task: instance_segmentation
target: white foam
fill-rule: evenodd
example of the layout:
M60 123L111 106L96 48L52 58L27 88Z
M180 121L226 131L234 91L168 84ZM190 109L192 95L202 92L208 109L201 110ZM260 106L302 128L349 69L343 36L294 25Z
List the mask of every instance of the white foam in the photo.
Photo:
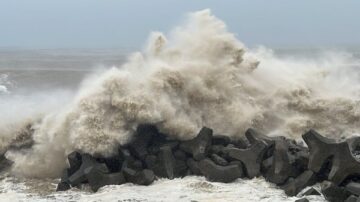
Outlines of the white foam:
M0 85L0 94L5 94L9 93L9 92L6 86L2 85Z
M9 80L8 79L8 74L0 74L0 95L2 94L6 94L11 93L8 90L7 85L11 84Z
M16 184L8 180L4 185L0 186L1 192L0 199L12 199L11 201L79 201L87 202L114 201L147 201L151 202L168 201L184 202L193 201L230 201L260 201L264 202L277 201L292 202L299 198L295 197L287 197L282 190L267 182L262 178L256 178L251 180L243 179L239 179L232 183L222 183L208 182L202 177L196 177L193 176L180 179L169 180L163 179L156 181L151 186L140 186L127 183L128 184L106 186L102 188L96 193L92 193L88 191L81 191L75 188L65 192L60 192L43 194L39 194L37 189L42 189L43 193L44 186L40 186L36 188L20 183ZM322 196L306 196L310 201L319 202L325 201ZM55 188L55 184L51 185L50 181L46 186ZM13 186L17 186L16 190ZM1 189L2 187L7 189Z

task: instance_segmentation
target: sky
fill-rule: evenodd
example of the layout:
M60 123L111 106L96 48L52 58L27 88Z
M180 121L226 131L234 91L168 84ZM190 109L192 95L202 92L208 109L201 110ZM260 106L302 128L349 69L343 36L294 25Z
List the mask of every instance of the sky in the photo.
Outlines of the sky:
M308 47L329 46L333 47L340 46L360 46L360 0L304 0L298 1L282 0L186 0L55 0L0 0L0 48L34 48L38 49L47 48L113 48L136 49L143 45L151 31L161 31L165 33L182 21L188 12L211 8L213 14L226 22L229 30L235 33L240 40L249 46L265 45L271 47L294 47L303 46Z

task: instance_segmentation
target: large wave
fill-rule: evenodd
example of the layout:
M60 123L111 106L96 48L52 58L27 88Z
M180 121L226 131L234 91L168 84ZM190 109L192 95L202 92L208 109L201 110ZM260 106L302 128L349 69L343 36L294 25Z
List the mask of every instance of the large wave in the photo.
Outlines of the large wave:
M330 53L318 60L301 60L277 57L265 48L249 50L231 33L227 29L224 23L211 14L208 9L189 14L185 24L177 27L167 35L156 32L151 34L145 51L132 54L124 66L111 69L98 76L93 76L86 79L73 102L54 113L48 114L32 126L34 131L32 137L35 143L32 148L25 152L7 152L7 157L14 161L13 168L14 174L29 177L57 177L66 165L66 155L73 150L79 150L96 155L111 156L116 150L117 146L128 142L137 125L141 123L155 124L160 131L178 139L191 139L203 125L213 128L215 133L236 137L242 136L247 128L253 127L268 134L278 134L296 137L309 128L314 128L328 135L345 136L358 131L360 114L358 75L354 69L342 65L352 61L351 55Z

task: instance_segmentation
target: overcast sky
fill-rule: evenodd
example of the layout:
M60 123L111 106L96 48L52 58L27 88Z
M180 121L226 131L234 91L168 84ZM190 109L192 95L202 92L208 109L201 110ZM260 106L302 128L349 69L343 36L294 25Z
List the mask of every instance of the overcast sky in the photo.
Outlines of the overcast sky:
M226 22L230 30L236 33L239 39L249 46L264 45L272 47L293 46L360 46L360 0L349 1L343 0L303 0L299 1L285 0L191 0L67 0L0 0L0 47L37 48L124 48L137 49L145 42L149 32L154 31L168 31L182 20L187 12L210 8L214 14Z

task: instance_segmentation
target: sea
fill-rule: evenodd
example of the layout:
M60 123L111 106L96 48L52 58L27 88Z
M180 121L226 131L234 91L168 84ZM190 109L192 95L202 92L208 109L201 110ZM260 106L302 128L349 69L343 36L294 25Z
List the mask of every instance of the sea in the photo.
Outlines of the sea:
M31 114L33 109L39 109L39 105L60 105L70 101L79 89L83 80L87 77L114 67L121 67L131 52L115 49L98 50L80 49L25 50L13 49L8 50L4 49L0 51L0 117L6 120L6 116L13 117L17 115L19 110L26 114ZM295 201L299 197L287 197L279 187L266 181L261 177L253 179L241 179L229 184L209 182L202 177L191 176L180 179L168 180L162 179L149 186L139 186L131 184L115 185L103 187L96 193L92 193L89 188L85 186L80 189L76 188L63 192L56 192L56 186L60 179L35 179L19 178L4 170L0 178L0 201L105 201L122 201L126 202L149 201L250 201ZM272 50L280 58L315 59L322 56L323 49L299 48L283 48ZM342 51L352 55L356 59L360 59L360 49L342 49ZM325 201L322 196L311 196L309 201ZM354 59L354 64L343 64L360 68Z
M360 47L270 47L262 46L248 47L228 31L225 23L211 14L210 9L189 14L188 19L168 34L157 32L151 33L147 44L137 51L120 49L34 49L0 48L0 154L11 161L12 165L0 172L0 201L117 201L121 202L196 201L294 201L300 197L288 197L279 187L266 181L261 177L250 179L239 179L227 184L206 181L204 177L189 176L175 180L159 179L149 186L138 186L130 183L103 187L94 194L86 185L63 192L56 192L56 187L63 169L67 167L66 155L75 150L97 155L112 156L119 146L128 142L137 126L142 123L154 124L161 132L175 139L184 140L194 138L203 125L212 128L215 133L237 138L242 137L247 129L251 127L270 136L282 135L301 142L301 134L312 128L330 138L343 139L360 135ZM307 196L310 201L326 201L322 196ZM315 188L320 189L318 183Z

